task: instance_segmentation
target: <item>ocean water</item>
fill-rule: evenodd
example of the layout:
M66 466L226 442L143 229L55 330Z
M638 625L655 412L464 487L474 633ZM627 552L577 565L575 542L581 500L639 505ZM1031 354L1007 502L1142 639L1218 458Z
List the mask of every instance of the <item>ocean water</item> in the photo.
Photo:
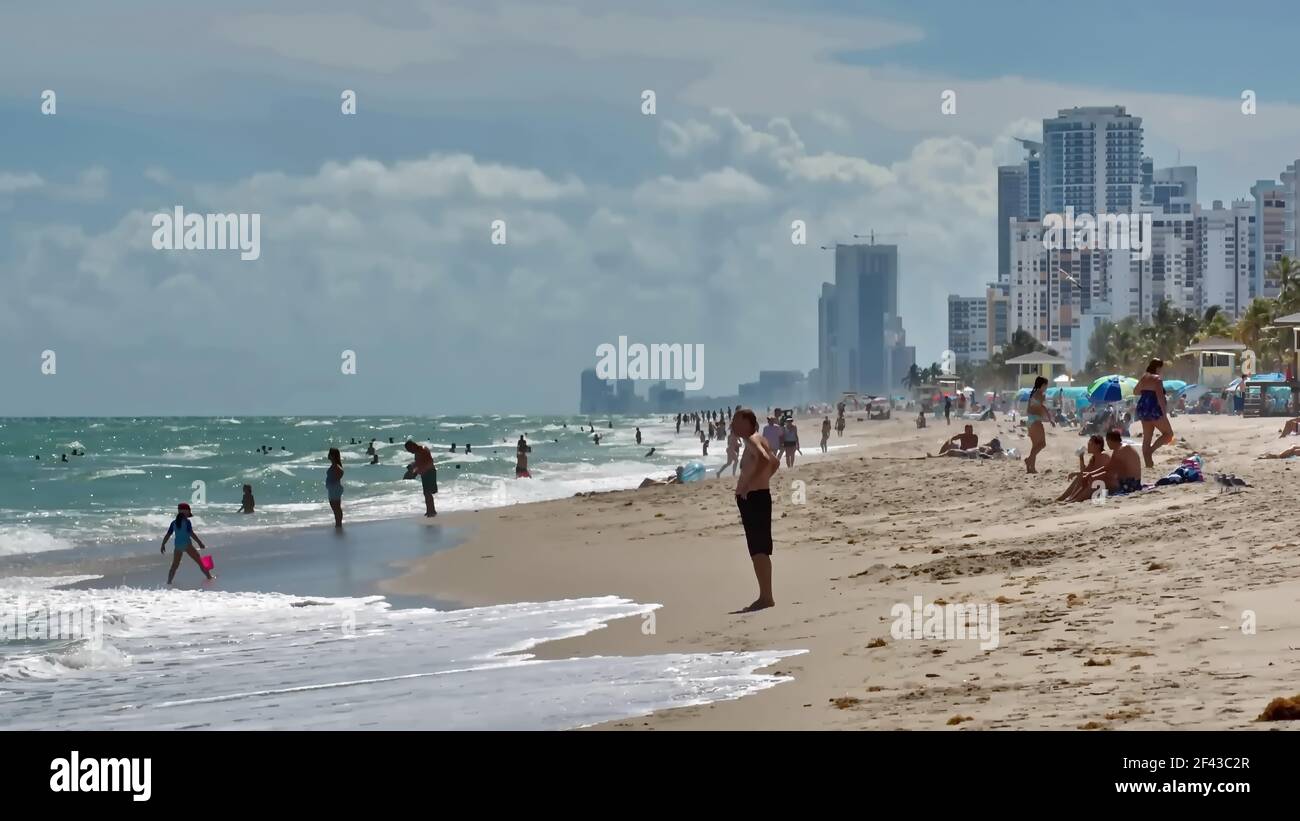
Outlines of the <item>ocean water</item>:
M656 608L613 596L444 611L420 608L393 608L381 597L328 598L196 590L67 589L74 578L8 578L0 589L0 614L26 613L26 628L0 623L0 636L9 630L0 655L0 729L565 729L677 707L742 697L787 679L754 671L799 651L646 655L540 660L523 653L540 642L584 634L613 619L642 617ZM69 624L93 626L59 640L29 637L53 612Z
M702 459L700 444L686 428L676 437L673 422L660 417L614 418L614 430L604 426L607 419L593 419L603 443L597 446L582 428L587 418L539 416L478 416L474 417L0 418L0 556L139 539L161 539L180 501L193 502L196 482L202 482L206 503L194 504L195 528L200 534L324 524L332 521L324 490L327 449L339 446L344 458L345 516L352 521L386 519L424 512L417 483L401 479L410 457L401 446L408 437L430 446L439 465L439 510L465 510L566 497L580 492L632 488L648 475L663 477L692 458L720 466L726 443L710 442L710 456ZM531 441L530 480L514 480L514 443L522 432ZM258 510L252 517L237 513L244 483L252 484ZM369 466L365 449L373 437L382 463ZM61 462L59 456L76 449L87 453ZM642 429L643 445L635 444L635 427ZM263 444L273 449L268 455L257 452ZM462 453L467 442L474 452ZM657 455L644 457L652 446Z
M417 483L400 479L409 458L400 446L409 436L430 446L439 464L439 510L471 509L570 496L577 492L635 487L647 475L663 476L701 453L697 438L660 417L615 419L613 431L594 419L604 444L594 445L576 417L492 417L0 419L0 729L300 729L564 729L676 707L741 697L784 681L784 676L755 672L801 650L643 655L633 645L617 656L540 661L526 652L538 644L601 629L612 620L644 618L659 606L612 596L458 609L368 595L375 580L396 574L389 563L443 549L453 537L406 518L424 511ZM156 548L179 501L193 501L194 482L202 482L207 501L194 504L196 530L215 548L219 578L210 585L185 561L171 590L163 586L166 562ZM344 451L347 520L371 520L335 533L329 512L323 486L328 447ZM524 432L532 445L530 480L514 480L514 442ZM237 513L243 483L253 484L258 513ZM30 626L49 623L50 614L75 626L47 636ZM374 437L383 463L367 466L366 444ZM714 442L705 464L720 465L726 444ZM474 454L449 453L451 442L473 444ZM57 458L75 448L87 455Z

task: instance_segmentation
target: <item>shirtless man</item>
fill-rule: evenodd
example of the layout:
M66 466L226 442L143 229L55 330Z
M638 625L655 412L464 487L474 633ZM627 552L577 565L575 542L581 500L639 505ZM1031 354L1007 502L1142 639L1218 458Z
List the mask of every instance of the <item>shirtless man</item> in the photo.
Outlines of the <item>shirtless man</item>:
M1079 490L1083 475L1090 472L1095 472L1106 466L1110 457L1105 451L1105 440L1099 435L1093 435L1088 439L1086 450L1089 455L1089 459L1085 465L1083 453L1079 454L1080 471L1070 473L1071 483L1056 501L1064 501L1075 495Z
M978 435L974 433L972 425L966 424L963 433L949 439L942 443L938 455L952 454L953 455L966 455L962 452L978 448Z
M1081 476L1082 481L1075 494L1063 501L1081 501L1091 498L1095 482L1099 481L1103 482L1108 493L1126 493L1141 490L1142 461L1137 451L1130 446L1123 444L1122 434L1117 430L1111 430L1106 435L1106 442L1111 451L1108 462L1105 466L1093 471L1084 471Z
M769 481L779 468L779 459L766 440L758 432L757 417L751 409L744 408L736 412L732 423L735 434L746 444L740 463L740 476L734 490L759 590L759 597L743 611L750 612L774 606L771 558L773 547L771 533L771 499Z
M423 495L426 503L426 517L435 517L437 513L434 502L434 496L437 492L437 470L430 450L412 440L408 440L403 447L414 456L413 474L421 479Z
M823 453L828 453L828 441L831 433L832 427L829 416L825 416L821 428L821 435L820 446Z

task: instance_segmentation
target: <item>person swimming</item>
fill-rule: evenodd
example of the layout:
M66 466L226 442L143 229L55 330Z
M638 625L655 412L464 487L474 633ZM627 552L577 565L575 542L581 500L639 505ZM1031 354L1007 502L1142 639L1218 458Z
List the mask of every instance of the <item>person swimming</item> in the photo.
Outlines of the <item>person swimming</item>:
M472 452L470 443L466 443L464 450L465 455L466 454L470 454Z

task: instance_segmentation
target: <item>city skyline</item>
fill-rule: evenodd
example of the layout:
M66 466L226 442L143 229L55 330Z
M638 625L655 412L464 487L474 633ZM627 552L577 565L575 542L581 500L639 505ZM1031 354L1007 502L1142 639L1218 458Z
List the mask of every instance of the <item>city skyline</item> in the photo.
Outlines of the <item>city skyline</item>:
M141 62L158 40L95 4L73 2L55 27L40 8L10 10L0 50L0 110L8 148L0 165L0 267L8 288L0 312L0 414L81 414L565 412L573 407L573 374L617 337L704 344L711 353L704 392L723 395L763 370L811 370L820 357L815 301L834 264L820 249L871 231L904 233L897 310L919 363L937 361L946 347L945 295L978 295L998 268L998 246L987 227L997 213L997 166L1015 163L1046 117L1065 105L1122 105L1144 121L1143 151L1164 166L1196 165L1201 202L1232 201L1300 156L1300 103L1258 50L1245 49L1229 71L1186 57L1176 43L1199 37L1246 43L1258 24L1219 9L1188 21L1143 8L1101 4L1132 24L1121 31L1099 19L1080 22L1071 36L1103 33L1126 59L1092 61L1087 78L1057 59L1051 23L1024 15L1005 20L958 4L722 3L708 9L670 1L661 12L575 1L540 10L525 4L411 3L366 10L328 1L308 10L235 0L218 8L143 2L138 9L167 25L168 52L158 64ZM154 250L150 218L179 207L187 213L260 215L260 256ZM356 373L343 377L338 366L344 351L355 352ZM1258 96L1258 114L1240 113L1245 89ZM58 355L57 376L40 370L46 350ZM806 245L791 243L794 222L804 225ZM1178 57L1178 71L1145 71ZM654 113L643 113L645 91L654 91ZM356 114L339 111L350 90Z

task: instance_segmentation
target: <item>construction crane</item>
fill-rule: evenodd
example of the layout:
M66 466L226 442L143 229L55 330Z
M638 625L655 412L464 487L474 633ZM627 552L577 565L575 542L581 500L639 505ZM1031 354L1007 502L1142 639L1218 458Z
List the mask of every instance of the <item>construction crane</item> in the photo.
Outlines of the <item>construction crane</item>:
M878 234L876 231L872 230L867 235L855 234L852 236L856 239L867 238L870 245L875 245L877 236L884 237L907 237L907 232L883 232Z
M852 235L854 239L860 239L865 238L869 240L869 245L875 245L878 237L882 238L891 237L907 237L907 232L877 232L873 230L866 235L860 234L856 234ZM835 245L823 245L819 247L823 250L835 250Z

